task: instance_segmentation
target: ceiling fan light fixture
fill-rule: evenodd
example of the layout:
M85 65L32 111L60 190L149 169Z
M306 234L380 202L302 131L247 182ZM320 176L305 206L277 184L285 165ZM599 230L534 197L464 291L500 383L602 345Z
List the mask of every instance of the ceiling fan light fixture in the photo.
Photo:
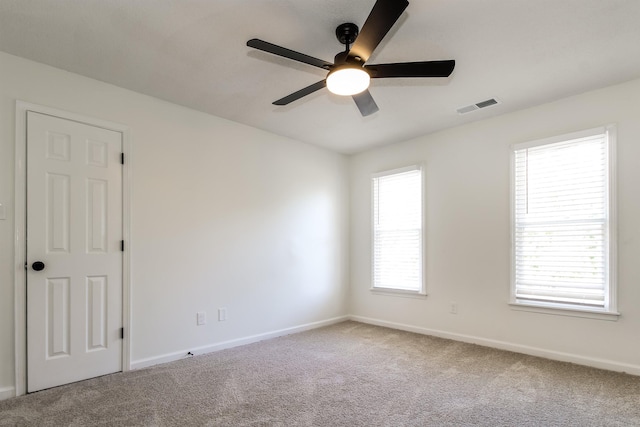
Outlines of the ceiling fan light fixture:
M362 92L368 88L370 83L370 75L361 67L355 66L343 66L330 72L326 80L326 84L329 91L337 95L346 96L354 95Z

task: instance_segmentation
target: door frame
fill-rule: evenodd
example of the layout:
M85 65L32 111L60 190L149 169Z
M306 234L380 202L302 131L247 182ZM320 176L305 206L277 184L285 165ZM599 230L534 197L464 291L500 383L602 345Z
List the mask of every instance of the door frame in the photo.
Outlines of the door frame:
M27 385L27 328L26 319L27 307L26 294L27 276L25 267L26 263L26 181L27 111L35 112L118 132L122 134L122 148L125 158L122 173L123 238L126 244L122 264L122 324L125 330L122 349L122 371L129 371L131 367L130 343L131 331L131 301L130 294L131 250L132 246L130 231L131 207L131 141L130 128L124 125L44 106L16 100L15 133L15 193L14 204L15 208L14 225L14 319L15 341L15 396L26 395Z

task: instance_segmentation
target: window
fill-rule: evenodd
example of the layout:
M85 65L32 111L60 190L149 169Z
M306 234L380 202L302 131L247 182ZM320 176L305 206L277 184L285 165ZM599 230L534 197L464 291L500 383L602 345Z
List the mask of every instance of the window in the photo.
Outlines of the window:
M373 280L372 289L401 291L424 294L422 271L423 247L422 239L422 172L419 165L375 174L372 179L373 207L373 252L372 256L373 272Z
M613 127L596 129L549 140L521 144L513 146L513 252L512 303L543 307L584 311L615 312L615 231L612 199L614 194L613 169L614 146Z

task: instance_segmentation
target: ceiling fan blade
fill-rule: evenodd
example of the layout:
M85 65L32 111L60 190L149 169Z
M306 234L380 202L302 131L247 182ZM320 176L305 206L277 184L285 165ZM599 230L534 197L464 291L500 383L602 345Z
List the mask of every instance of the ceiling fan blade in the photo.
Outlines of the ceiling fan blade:
M455 60L444 60L440 61L433 61L413 62L369 65L364 67L369 73L372 78L414 77L447 77L453 72L455 65Z
M392 27L409 4L407 0L377 0L377 1L360 31L348 55L352 59L360 58L362 62L366 62L381 41Z
M262 40L253 38L247 42L247 46L270 53L283 57L314 66L329 70L333 64L326 61L303 54Z
M326 86L326 79L318 82L304 88L287 96L273 102L274 105L280 105L278 106L286 105L303 97L323 88Z
M368 89L360 93L352 96L357 106L363 117L368 116L378 111L379 109Z

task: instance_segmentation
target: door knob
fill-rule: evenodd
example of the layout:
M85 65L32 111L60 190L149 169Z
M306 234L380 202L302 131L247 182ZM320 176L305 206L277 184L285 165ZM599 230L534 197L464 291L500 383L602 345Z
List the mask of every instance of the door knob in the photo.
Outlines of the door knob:
M45 268L45 264L44 263L40 261L37 261L32 264L32 266L33 270L38 271L40 271L44 269Z

